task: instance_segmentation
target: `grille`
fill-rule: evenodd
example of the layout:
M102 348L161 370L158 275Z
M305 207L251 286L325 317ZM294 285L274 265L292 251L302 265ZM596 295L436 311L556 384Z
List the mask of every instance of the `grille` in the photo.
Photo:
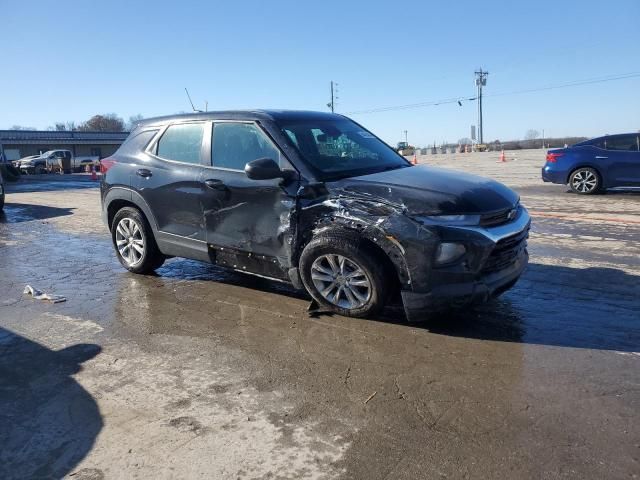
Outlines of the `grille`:
M490 226L495 226L503 224L508 222L513 219L508 217L513 208L509 208L498 212L482 215L480 219L480 225L485 227ZM517 209L517 207L514 208Z
M528 228L519 233L503 239L498 242L486 261L482 271L484 274L495 272L506 268L510 266L518 255L527 247Z

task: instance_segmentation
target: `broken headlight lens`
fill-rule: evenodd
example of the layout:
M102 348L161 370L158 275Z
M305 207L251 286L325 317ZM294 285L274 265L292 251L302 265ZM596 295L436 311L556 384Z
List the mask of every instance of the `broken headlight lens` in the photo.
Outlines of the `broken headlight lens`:
M461 226L469 226L478 225L480 222L480 215L436 215L434 216L424 216L418 217L418 220L426 224L454 225Z
M435 261L436 265L443 265L448 264L460 259L466 253L466 249L464 245L459 243L449 243L445 242L440 244L437 249L435 257Z

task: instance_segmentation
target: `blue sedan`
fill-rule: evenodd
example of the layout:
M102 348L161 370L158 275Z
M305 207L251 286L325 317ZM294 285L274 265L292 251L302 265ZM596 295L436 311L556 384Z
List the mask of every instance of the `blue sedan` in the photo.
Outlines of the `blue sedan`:
M640 133L611 135L593 139L579 143L567 148L549 150L546 157L546 162L542 170L542 179L546 182L561 184L568 184L573 192L580 194L593 194L607 189L620 188L640 188Z

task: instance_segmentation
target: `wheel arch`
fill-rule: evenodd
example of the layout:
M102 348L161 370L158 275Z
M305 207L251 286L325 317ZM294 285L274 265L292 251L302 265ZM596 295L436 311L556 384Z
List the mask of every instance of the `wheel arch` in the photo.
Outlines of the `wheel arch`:
M110 228L115 214L122 208L127 207L134 207L141 211L146 218L153 231L154 235L158 232L157 222L153 214L151 209L142 196L138 193L132 190L126 188L116 187L107 193L104 203L105 207L105 218L108 228Z
M569 184L570 179L574 172L582 168L590 168L596 171L602 184L604 183L604 178L601 169L597 166L591 163L586 162L582 163L579 163L569 169L567 176L565 180L565 184Z
M379 230L375 234L368 228L358 229L338 224L315 229L307 235L304 238L298 249L295 262L298 266L302 252L309 242L314 238L321 235L326 236L335 236L348 237L358 244L359 248L365 249L371 254L380 259L384 266L386 271L391 275L394 281L393 288L394 292L401 289L403 285L410 285L411 282L409 270L405 259L402 247L397 241L393 242L389 237Z

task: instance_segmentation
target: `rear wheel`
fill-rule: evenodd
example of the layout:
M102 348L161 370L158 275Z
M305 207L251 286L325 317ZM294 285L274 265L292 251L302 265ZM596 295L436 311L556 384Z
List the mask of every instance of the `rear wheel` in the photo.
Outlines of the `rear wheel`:
M587 195L597 193L601 187L601 182L599 174L595 169L587 167L576 169L570 176L569 184L572 191L578 194Z
M152 230L143 214L137 209L130 207L124 207L115 214L111 227L112 239L116 254L121 264L128 270L134 273L149 273L160 267L164 262L165 258L159 250L155 241Z
M311 241L304 249L300 259L300 271L305 288L318 304L341 315L355 317L366 317L376 313L382 309L388 296L389 287L385 282L385 265L371 253L359 246L356 239L346 236L337 235L319 237Z

